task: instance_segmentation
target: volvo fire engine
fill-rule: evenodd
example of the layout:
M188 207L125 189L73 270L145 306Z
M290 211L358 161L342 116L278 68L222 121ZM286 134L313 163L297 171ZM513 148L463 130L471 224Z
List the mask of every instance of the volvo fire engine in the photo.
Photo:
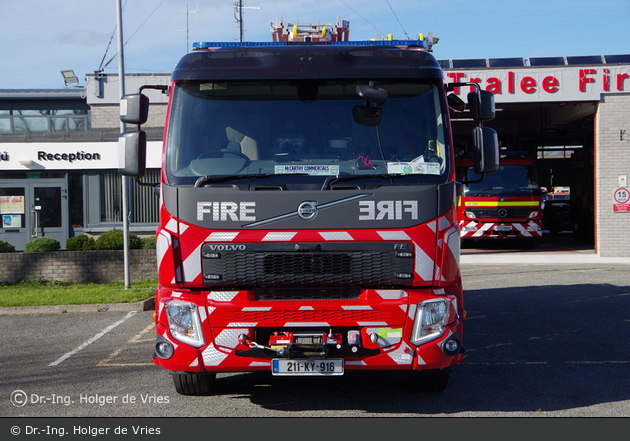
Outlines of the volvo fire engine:
M216 373L263 371L280 376L339 376L351 370L408 370L415 385L424 390L444 390L452 367L465 359L462 330L465 315L459 262L460 242L456 211L456 178L447 95L454 85L445 85L443 71L431 52L434 39L430 35L416 40L350 41L343 39L231 43L200 43L176 65L168 91L169 99L159 191L161 203L157 242L159 276L155 316L157 339L153 361L171 373L176 390L183 395L211 393ZM142 91L121 98L121 120L139 128L122 134L119 141L120 173L138 178L145 174L146 136L139 126L147 121L148 99ZM476 172L491 173L498 165L497 133L481 125L473 130ZM478 121L494 118L494 96L479 89L468 96L470 108Z
M461 229L462 240L505 239L523 240L532 246L543 234L541 195L537 174L532 159L512 159L501 156L499 169L494 173L483 177L475 172L472 160L458 162L458 173L465 186L458 202L458 217Z

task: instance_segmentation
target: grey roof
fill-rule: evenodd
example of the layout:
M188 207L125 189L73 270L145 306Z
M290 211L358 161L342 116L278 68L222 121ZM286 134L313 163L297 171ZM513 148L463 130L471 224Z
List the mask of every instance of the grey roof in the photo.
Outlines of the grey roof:
M85 99L86 88L82 87L70 87L72 88L56 89L0 89L0 99L22 99L20 100L29 99L53 99L57 100L70 99Z

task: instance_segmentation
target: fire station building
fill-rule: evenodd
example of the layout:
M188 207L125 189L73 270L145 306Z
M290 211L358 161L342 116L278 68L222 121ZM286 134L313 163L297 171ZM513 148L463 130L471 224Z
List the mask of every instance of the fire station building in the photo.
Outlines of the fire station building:
M562 190L570 195L574 239L592 244L600 257L630 257L630 206L628 180L630 173L630 55L606 56L440 60L448 82L478 82L482 89L494 92L497 111L495 119L484 124L498 131L502 154L527 156L536 159L540 184L550 192ZM85 86L51 90L0 90L0 213L2 217L0 240L13 244L20 251L34 237L45 235L59 240L63 248L67 238L81 234L96 235L122 226L123 215L130 219L130 231L140 235L153 235L158 222L159 200L155 192L132 181L130 185L130 213L121 213L121 178L118 173L117 142L120 131L119 110L119 79L116 74L87 75ZM157 90L145 89L151 101L149 121L143 128L148 137L146 182L159 182L161 149L168 96ZM456 151L464 151L471 145L470 134L475 124L466 110L460 113L452 111L451 115ZM126 93L135 93L142 85L169 84L170 73L149 75L128 75L125 84ZM464 101L469 90L467 86L455 91Z

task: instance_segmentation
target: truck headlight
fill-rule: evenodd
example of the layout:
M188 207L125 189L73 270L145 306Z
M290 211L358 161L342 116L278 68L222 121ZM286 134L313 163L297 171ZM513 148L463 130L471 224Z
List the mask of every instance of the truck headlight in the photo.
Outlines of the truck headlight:
M414 325L411 338L411 343L417 346L436 339L444 334L449 319L450 303L450 299L441 299L433 299L424 301L418 304L414 321Z
M467 211L469 210L465 211L465 216L468 218L476 218L476 216L474 212L472 211Z
M530 212L530 213L528 217L531 219L531 218L535 218L538 217L539 213L539 211L534 211Z
M196 305L192 303L178 300L174 300L166 302L165 307L170 331L172 336L179 341L189 344L195 347L200 347L205 344L201 327L201 323Z

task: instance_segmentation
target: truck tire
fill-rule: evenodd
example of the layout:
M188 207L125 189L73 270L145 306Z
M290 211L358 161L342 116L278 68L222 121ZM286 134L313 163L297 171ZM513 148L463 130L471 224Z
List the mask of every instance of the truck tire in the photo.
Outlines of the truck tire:
M187 373L185 374L174 374L172 375L175 388L178 393L184 395L208 395L213 389L216 374L200 373Z
M443 370L411 371L409 377L409 382L410 386L414 391L421 392L443 392L447 386L450 374L450 370L445 369Z

